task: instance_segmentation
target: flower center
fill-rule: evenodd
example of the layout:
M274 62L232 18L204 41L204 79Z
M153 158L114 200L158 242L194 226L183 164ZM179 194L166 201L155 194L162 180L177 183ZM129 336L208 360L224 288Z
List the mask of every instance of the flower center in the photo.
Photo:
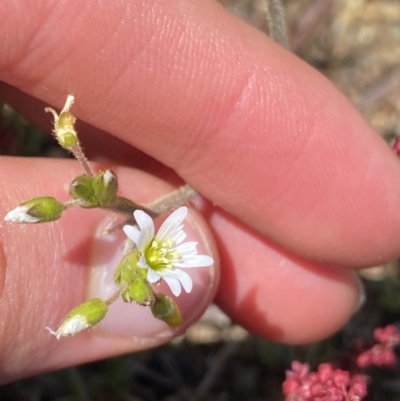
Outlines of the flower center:
M157 241L155 238L145 252L145 256L147 263L152 269L156 271L158 270L171 269L173 268L173 264L180 256L179 254L173 246L173 240L161 241Z

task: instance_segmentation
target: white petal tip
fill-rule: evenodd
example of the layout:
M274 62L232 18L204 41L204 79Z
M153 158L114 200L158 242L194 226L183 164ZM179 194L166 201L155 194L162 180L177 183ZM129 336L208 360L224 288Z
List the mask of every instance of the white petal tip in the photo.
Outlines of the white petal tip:
M36 223L40 221L40 218L31 216L30 215L26 213L28 209L29 208L22 206L20 206L16 208L7 213L8 214L4 217L4 221L7 221L17 223Z
M60 339L61 335L61 334L56 331L53 330L49 327L45 327L45 329L49 331L50 334L54 335L57 339L58 340Z
M179 297L180 296L182 292L180 284L179 283L179 288L178 286L174 287L171 285L169 285L171 292L175 297Z
M207 267L210 266L214 264L214 259L212 257L205 255L198 255L201 256L201 260L203 264L203 266Z

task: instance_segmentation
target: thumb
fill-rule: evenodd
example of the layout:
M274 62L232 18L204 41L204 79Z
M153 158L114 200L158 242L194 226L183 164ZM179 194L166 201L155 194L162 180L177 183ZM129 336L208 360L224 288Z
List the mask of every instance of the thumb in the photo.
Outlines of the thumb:
M124 235L121 231L106 236L102 235L106 225L110 223L110 212L78 209L66 210L60 220L49 224L19 225L1 221L0 271L2 324L0 328L0 379L4 382L25 376L122 353L143 350L163 343L180 334L201 315L213 298L218 280L215 266L210 268L188 269L194 284L191 294L183 294L175 299L182 314L183 322L178 329L171 328L164 322L153 317L149 308L117 301L110 306L108 314L99 325L78 335L58 341L45 330L46 325L56 329L66 313L87 299L95 297L107 298L113 290L113 274L121 256ZM3 195L0 201L0 212L2 216L25 200L45 194L51 195L64 202L68 197L61 185L81 173L75 162L62 160L1 158L0 165L3 179L0 184ZM172 190L167 184L142 172L117 168L119 180L126 192L120 194L141 203L152 201ZM210 233L199 215L192 211L184 222L188 239L199 242L199 252L215 257L215 249L210 239ZM168 288L160 286L160 291L168 294Z

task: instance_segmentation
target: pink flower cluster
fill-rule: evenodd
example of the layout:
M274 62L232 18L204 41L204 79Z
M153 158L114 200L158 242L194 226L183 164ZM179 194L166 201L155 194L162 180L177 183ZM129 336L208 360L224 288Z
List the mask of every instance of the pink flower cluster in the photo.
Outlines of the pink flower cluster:
M292 364L292 370L286 371L286 379L283 384L283 391L285 395L285 401L359 401L363 399L367 393L367 377L363 375L359 374L351 376L349 372L338 369L334 369L331 364L325 363L320 365L317 372L309 372L309 365L294 361Z
M400 343L400 334L394 325L389 325L384 328L377 328L374 332L374 338L379 343L359 355L357 359L357 364L361 369L371 365L382 367L383 366L393 366L396 361L396 356L393 349Z

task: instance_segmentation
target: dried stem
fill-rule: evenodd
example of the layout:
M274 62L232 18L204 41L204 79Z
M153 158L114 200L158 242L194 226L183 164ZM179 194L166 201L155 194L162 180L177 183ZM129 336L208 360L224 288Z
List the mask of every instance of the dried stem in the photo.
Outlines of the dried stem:
M278 43L279 43L284 47L288 49L290 48L289 43L285 21L284 10L282 3L282 0L264 0L264 3L269 32L269 36Z
M134 203L127 199L120 197L115 204L106 208L113 211L113 212L129 216L129 218L121 223L112 227L104 232L105 235L109 234L118 230L127 225L137 224L136 223L133 217L133 212L136 210L143 210L153 218L155 218L163 214L176 209L192 199L199 194L194 189L187 184L149 204L144 207ZM124 250L123 255L125 255L130 251Z
M160 215L169 211L176 209L192 199L199 194L189 185L187 184L182 186L176 190L157 200L147 205L148 210L149 209L158 215Z
M226 366L232 356L237 350L241 344L238 342L227 342L214 357L212 363L206 374L197 388L195 394L191 398L192 401L199 401L203 400L210 391L216 380L221 374L223 370Z

